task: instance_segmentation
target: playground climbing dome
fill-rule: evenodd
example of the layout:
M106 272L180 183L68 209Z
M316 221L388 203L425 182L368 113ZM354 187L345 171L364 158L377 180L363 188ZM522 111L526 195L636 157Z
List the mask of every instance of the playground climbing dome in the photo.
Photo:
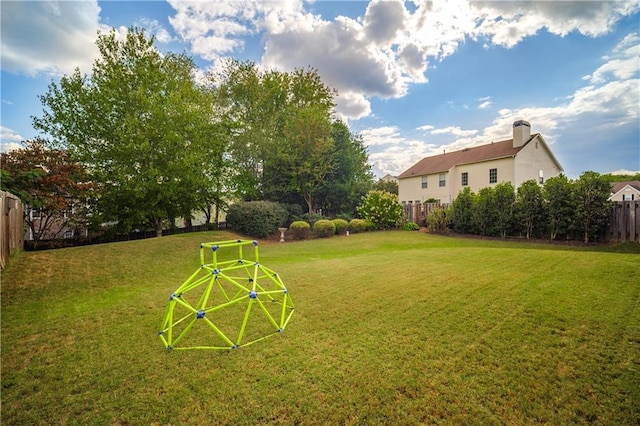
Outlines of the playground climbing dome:
M258 241L233 240L200 244L200 267L176 290L170 295L159 336L167 349L233 349L249 345L284 331L293 314L294 308L293 300L279 275L259 262ZM253 250L247 250L247 246L253 246Z

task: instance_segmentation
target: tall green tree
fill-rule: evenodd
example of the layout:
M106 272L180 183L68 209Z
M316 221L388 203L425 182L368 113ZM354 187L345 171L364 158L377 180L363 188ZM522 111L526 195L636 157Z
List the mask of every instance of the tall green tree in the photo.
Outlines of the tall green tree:
M457 232L462 233L474 233L477 231L474 211L476 204L476 194L474 194L470 187L467 186L461 191L451 204L449 211L449 226Z
M576 228L582 234L584 242L588 242L598 237L601 231L607 226L608 220L611 210L611 204L608 200L611 189L611 185L607 177L593 171L585 171L574 184L575 189L576 211Z
M561 174L558 176L549 178L545 183L543 187L543 197L547 220L547 231L551 240L555 240L558 234L569 236L569 232L574 221L575 211L575 205L573 185L565 175Z
M39 98L44 106L43 116L32 119L34 127L52 136L55 145L64 147L87 168L99 190L97 210L103 221L115 221L121 230L151 227L161 236L163 220L185 215L199 204L199 189L210 184L211 170L219 165L221 158L219 142L211 138L211 102L206 91L197 85L194 77L195 65L189 57L170 53L165 55L156 50L153 37L148 37L142 29L130 28L123 40L117 38L115 30L98 36L99 58L95 61L90 75L82 75L78 69L72 76L63 76L58 85L52 82L47 93Z
M527 239L541 229L545 220L544 209L544 203L542 189L535 180L527 180L520 185L517 190L517 195L515 203L515 213L516 219L521 228L524 232Z
M335 167L326 177L324 184L319 188L317 196L318 204L328 216L341 214L350 217L354 216L359 202L373 187L373 176L371 172L371 167L368 163L368 154L361 136L351 133L343 121L337 120L332 123L331 137L333 138L334 146L330 156ZM395 193L397 196L397 183Z
M494 191L492 187L485 187L480 189L474 200L474 222L480 235L495 235L497 219L497 211Z
M289 74L272 71L263 73L253 62L244 62L228 59L216 73L209 74L208 78L215 90L215 108L221 112L221 122L226 134L225 145L227 164L227 172L233 185L227 189L235 198L247 201L265 199L264 191L276 184L264 176L268 161L267 157L278 155L276 141L281 141L283 137L284 119L283 111L287 108L288 96Z
M496 222L495 225L496 230L501 238L505 238L510 232L513 226L513 222L514 218L513 211L516 195L516 190L511 182L501 182L494 187L494 194Z
M83 167L72 159L66 151L57 149L47 149L45 140L38 138L23 142L23 148L0 154L0 161L2 176L1 183L2 189L19 196L25 205L25 222L36 245L44 237L53 239L61 237L61 233L70 228L87 226L87 214L86 207L92 195L92 186Z
M262 71L254 63L229 60L218 73L210 75L210 79L218 92L217 101L222 114L224 126L228 129L228 156L231 161L231 171L237 184L235 194L244 200L267 199L278 201L303 200L309 211L313 211L315 195L335 166L331 155L334 145L331 133L334 91L323 83L315 70L298 69L292 72Z

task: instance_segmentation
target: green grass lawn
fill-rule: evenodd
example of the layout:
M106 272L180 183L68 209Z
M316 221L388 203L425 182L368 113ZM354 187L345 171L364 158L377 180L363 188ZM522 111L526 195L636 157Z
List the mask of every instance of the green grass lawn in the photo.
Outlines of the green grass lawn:
M2 424L366 424L464 423L469 424L639 424L640 418L640 260L638 246L576 248L435 236L422 233L397 231L371 233L300 242L260 243L260 262L279 273L294 299L296 310L284 333L234 351L167 351L157 335L171 293L199 267L199 243L236 238L223 232L188 234L138 241L17 254L2 274L1 297Z

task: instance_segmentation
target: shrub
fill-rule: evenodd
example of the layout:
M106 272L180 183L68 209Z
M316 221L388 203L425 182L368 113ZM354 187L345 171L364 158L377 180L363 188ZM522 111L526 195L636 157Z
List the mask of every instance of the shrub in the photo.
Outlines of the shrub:
M368 193L362 200L361 204L358 207L358 212L363 218L371 221L374 225L376 229L386 229L396 227L403 215L403 210L398 201L398 196L385 191L373 190Z
M419 225L412 221L408 221L410 222L406 222L403 226L402 229L408 231L415 231L420 229Z
M349 228L350 232L355 233L364 232L368 230L367 222L365 220L361 219L352 219L349 223Z
M313 226L313 230L314 234L318 237L329 237L334 235L336 228L333 222L325 219L322 219L315 222Z
M373 231L377 229L379 229L378 228L375 223L371 220L367 219L364 219L365 225L365 230L368 231Z
M427 227L430 232L439 232L443 233L447 231L447 218L446 212L444 208L433 208L429 213L426 220L427 224Z
M293 239L299 240L308 239L310 236L311 231L311 227L308 222L302 221L295 221L290 225L289 229L291 233Z
M346 232L349 226L349 222L343 219L333 219L332 221L335 227L335 233L338 234L342 234Z
M227 224L232 228L246 235L256 238L264 238L276 232L278 227L280 227L286 222L288 214L285 208L281 205L277 203L266 201L250 201L231 205L227 213L226 218Z

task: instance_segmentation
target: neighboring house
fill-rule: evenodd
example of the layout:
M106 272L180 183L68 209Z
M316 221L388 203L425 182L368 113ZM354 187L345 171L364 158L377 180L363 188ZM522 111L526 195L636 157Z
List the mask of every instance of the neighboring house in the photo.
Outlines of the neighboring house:
M564 170L539 132L532 135L529 122L520 119L513 124L513 139L467 148L424 158L398 176L399 198L403 205L415 203L420 204L432 198L448 205L464 187L468 187L476 193L482 188L496 185L502 182L511 182L516 189L525 181L533 179L542 185L546 179L557 176Z
M626 182L616 182L612 184L611 196L609 198L610 201L623 201L640 200L640 181L628 181Z
M387 174L381 178L380 177L380 181L388 182L392 182L396 183L398 182L397 178L391 175L391 174Z
M36 240L67 239L79 237L87 237L88 232L86 227L75 223L71 220L74 214L76 208L73 202L70 202L68 209L63 211L61 215L51 216L44 214L41 210L37 209L26 208L26 225L25 241L31 241ZM27 225L32 223L32 227Z

